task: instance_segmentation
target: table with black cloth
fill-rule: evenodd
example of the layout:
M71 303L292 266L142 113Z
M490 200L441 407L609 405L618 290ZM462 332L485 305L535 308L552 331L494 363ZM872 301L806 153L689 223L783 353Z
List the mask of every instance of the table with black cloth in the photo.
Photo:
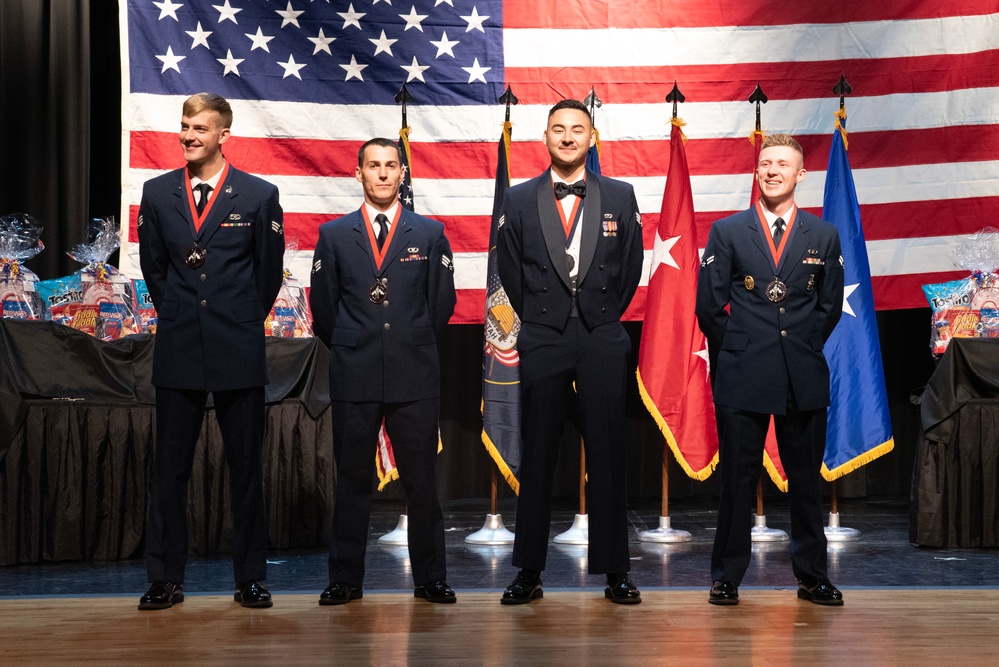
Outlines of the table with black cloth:
M910 523L910 541L916 545L939 547L999 547L999 339L972 339L956 338L951 341L920 398L921 433L917 445L913 481Z
M154 335L135 335L104 343L84 333L50 322L0 320L0 565L76 559L116 559L142 556L149 472L153 457L155 425L155 388L150 384ZM325 546L328 542L334 478L328 390L328 350L316 339L270 339L266 342L270 381L266 389L266 426L263 459L270 549ZM221 437L213 410L208 409L199 440L190 487L189 520L191 554L204 555L229 551L230 533L228 480Z

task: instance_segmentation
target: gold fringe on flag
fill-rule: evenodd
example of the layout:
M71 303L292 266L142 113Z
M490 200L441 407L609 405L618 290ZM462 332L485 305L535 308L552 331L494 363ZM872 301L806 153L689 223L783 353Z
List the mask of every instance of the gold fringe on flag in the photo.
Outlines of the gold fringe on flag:
M686 460L679 448L677 441L670 428L661 414L658 407L647 392L639 369L636 373L641 397L646 407L656 422L664 436L669 447L678 463L689 477L698 481L704 481L711 475L718 463L719 457L717 451L707 466L701 470L694 470Z
M686 121L679 117L671 118L671 125L681 128L680 131L681 141L685 144L687 140L686 136L682 129L686 125Z
M841 134L845 150L848 150L848 135L847 131L840 121L845 122L847 118L845 107L843 107L833 114L836 119L835 122L835 129L839 130Z
M595 144L598 153L598 157L600 156L601 146L599 131L595 126L593 129L595 140Z
M827 481L833 481L855 470L879 457L892 451L894 447L894 439L892 438L887 441L869 450L830 471L823 462L821 471L823 478Z
M764 452L764 466L770 478L779 491L786 493L789 487L787 481L783 479L777 470L776 466L766 450Z
M511 121L505 121L503 124L502 138L506 157L507 175L507 183L511 182L512 178L510 169L511 159L511 145L512 123Z
M410 179L412 179L412 163L409 139L411 128L407 126L401 128L399 133L400 139L402 142L405 153L407 165L409 165L410 173Z
M514 474L507 464L487 433L484 427L481 433L481 439L487 451L495 463L499 472L517 496L519 494L519 482ZM480 402L480 413L484 408L484 402Z
M766 137L766 132L760 128L759 130L755 130L750 134L748 138L751 144L755 146L757 137L758 136L761 141Z

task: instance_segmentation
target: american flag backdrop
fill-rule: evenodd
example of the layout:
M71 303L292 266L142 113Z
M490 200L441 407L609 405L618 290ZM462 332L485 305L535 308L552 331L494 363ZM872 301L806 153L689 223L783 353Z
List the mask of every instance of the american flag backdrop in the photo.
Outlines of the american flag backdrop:
M235 120L225 153L234 165L278 184L290 243L288 266L299 280L307 281L318 225L358 208L362 190L353 178L358 145L372 136L397 137L402 118L394 97L404 82L415 100L407 107L416 211L444 221L454 252L459 304L452 322L483 322L497 138L505 110L496 102L508 83L521 102L511 111L514 129L509 165L514 183L530 178L548 165L541 137L549 106L561 98L584 99L592 88L604 103L596 112L603 174L632 182L644 213L647 254L651 252L668 165L669 106L663 100L676 80L687 99L680 112L688 124L688 157L698 238L706 239L711 221L748 206L755 112L747 99L758 83L770 100L762 109L763 130L794 133L805 149L808 178L798 188L798 205L820 215L832 116L839 104L831 90L843 72L855 91L849 99L850 158L865 231L877 308L925 307L920 285L963 276L953 265L951 249L967 235L995 222L999 209L999 0L786 3L750 0L735 3L659 0L630 3L599 0L129 0L121 3L123 89L123 219L130 221L119 268L139 278L135 219L144 180L183 163L177 139L182 99L200 90L221 93L233 104ZM628 317L642 317L647 272Z

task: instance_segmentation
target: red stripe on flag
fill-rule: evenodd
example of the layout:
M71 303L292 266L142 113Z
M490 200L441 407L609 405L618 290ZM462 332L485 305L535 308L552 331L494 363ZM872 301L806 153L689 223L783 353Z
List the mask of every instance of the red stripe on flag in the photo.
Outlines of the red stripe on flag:
M454 313L449 322L452 324L483 324L486 293L486 289L461 289L457 291L457 301Z
M759 83L770 100L830 98L831 86L842 72L847 72L852 86L866 96L938 92L995 86L995 69L999 66L999 49L975 53L877 59L846 59L830 61L780 62L677 66L506 68L506 81L515 91L522 104L552 104L560 97L582 97L596 81L606 82L600 88L601 99L613 103L662 103L669 82L678 81L689 103L744 101L748 95L746 82ZM935 72L935 76L927 77L925 72Z
M928 274L909 274L872 277L872 283L874 292L875 308L879 310L886 310L916 308L930 308L921 286L928 284L932 284L950 281L968 277L970 272L962 270ZM927 345L929 345L929 325L927 325Z
M669 28L784 25L802 23L838 24L848 20L853 22L935 18L950 16L971 16L996 12L995 2L988 0L950 0L945 3L905 3L904 9L895 2L848 2L848 9L839 3L771 3L704 2L700 0L649 0L638 3L624 3L607 0L588 0L570 4L524 0L505 0L503 14L504 28L535 28L560 29L609 27L618 28Z
M850 157L853 170L954 162L957 155L961 162L992 161L999 152L999 125L979 125L850 133ZM353 177L354 172L346 173L342 163L338 173L326 165L322 173L310 171L311 165L321 164L323 160L345 160L347 152L356 157L356 142L295 139L233 138L226 145L226 155L237 168L262 175L319 176ZM414 185L418 189L420 179L492 179L495 171L495 146L486 142L410 142L412 153L416 166ZM634 176L666 176L661 156L668 150L666 122L662 140L622 140L601 142L601 162L613 166L613 176L619 178ZM745 137L715 139L691 139L686 144L691 166L691 176L751 173L751 150ZM174 169L183 164L173 134L139 131L132 135L132 168ZM532 178L549 166L549 156L543 144L532 141L511 143L512 176L516 179ZM806 157L805 168L811 171L825 171L831 144L831 134L798 135ZM286 165L292 154L298 162ZM940 146L950 147L942 152Z

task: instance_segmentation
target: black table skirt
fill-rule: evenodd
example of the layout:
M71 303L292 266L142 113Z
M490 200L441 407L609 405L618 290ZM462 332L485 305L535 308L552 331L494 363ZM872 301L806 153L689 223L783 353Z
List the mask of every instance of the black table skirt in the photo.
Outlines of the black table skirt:
M106 343L61 324L0 319L0 565L75 559L115 559L142 556L148 475L153 458L155 426L155 391L150 382L154 336L137 335ZM270 383L264 388L267 405L264 457L264 479L271 548L313 547L327 545L334 484L328 386L329 351L316 339L271 339L266 346ZM229 551L228 478L221 439L213 409L208 410L198 445L190 486L189 515L191 553L201 555Z
M154 457L155 407L146 405L124 406L103 403L26 400L26 418L0 466L0 565L78 559L119 559L142 556L149 468ZM299 400L291 399L267 407L264 459L264 478L270 548L301 548L323 546L328 543L334 476L328 408L314 419ZM196 453L189 494L190 554L201 555L229 552L230 527L228 479L221 438L213 409L208 411Z
M922 431L918 440L913 477L910 523L910 542L922 546L961 548L980 547L999 547L999 340L955 339L951 343L921 398Z

